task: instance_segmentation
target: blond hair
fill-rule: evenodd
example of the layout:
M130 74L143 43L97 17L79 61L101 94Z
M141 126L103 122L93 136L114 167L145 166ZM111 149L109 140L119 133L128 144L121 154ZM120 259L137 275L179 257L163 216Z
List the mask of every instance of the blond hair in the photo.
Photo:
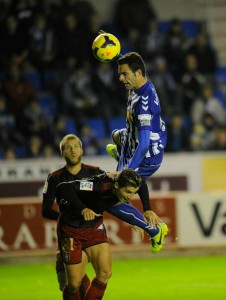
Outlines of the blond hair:
M66 144L68 140L74 140L78 141L81 148L82 148L82 143L78 136L77 136L73 134L69 134L65 136L64 136L59 145L60 150L61 154L64 149L65 145Z

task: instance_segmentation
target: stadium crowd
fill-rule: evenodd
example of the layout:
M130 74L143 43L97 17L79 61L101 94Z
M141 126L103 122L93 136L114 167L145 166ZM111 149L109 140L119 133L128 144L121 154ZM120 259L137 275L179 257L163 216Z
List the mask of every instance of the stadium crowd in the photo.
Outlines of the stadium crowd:
M155 86L161 105L163 117L167 123L168 137L166 152L220 150L226 150L226 98L224 93L225 87L217 81L215 75L219 65L217 51L213 46L205 22L195 22L191 24L194 30L190 33L184 21L176 18L165 22L160 22L154 9L148 0L117 0L110 22L103 23L91 2L83 0L13 0L2 2L0 13L0 153L0 159L53 157L57 155L59 142L66 133L76 133L82 140L85 155L94 155L105 154L104 147L111 138L111 119L125 119L125 106L126 92L118 80L117 62L103 63L96 60L91 52L91 46L100 29L115 34L121 42L123 54L129 51L136 51L145 59L148 76ZM101 120L103 135L99 127L96 131L92 121Z

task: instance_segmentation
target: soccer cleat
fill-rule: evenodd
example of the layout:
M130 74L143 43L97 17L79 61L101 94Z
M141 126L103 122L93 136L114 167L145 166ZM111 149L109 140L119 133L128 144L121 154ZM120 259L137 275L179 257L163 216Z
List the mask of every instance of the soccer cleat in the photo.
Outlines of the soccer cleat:
M106 147L106 151L108 154L110 156L116 160L117 162L119 158L119 157L117 149L117 146L113 144L108 144Z
M158 234L151 238L152 245L151 250L153 254L159 253L162 248L164 243L164 239L168 232L168 226L164 223L162 223L159 227L158 225L159 230Z

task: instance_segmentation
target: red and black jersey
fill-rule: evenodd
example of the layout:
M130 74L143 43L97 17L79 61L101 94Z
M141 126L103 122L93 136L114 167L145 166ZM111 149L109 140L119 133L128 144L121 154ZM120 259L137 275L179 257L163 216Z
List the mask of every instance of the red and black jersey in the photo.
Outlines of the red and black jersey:
M59 216L59 212L53 209L54 203L56 196L56 188L60 183L65 182L84 179L100 174L104 173L104 171L97 167L84 164L82 164L81 169L76 175L71 174L67 169L66 166L49 174L44 186L43 191L42 213L43 217L54 220L57 220Z
M106 173L94 176L85 180L79 180L68 182L63 182L58 185L56 189L56 196L57 202L60 208L61 215L60 220L61 225L66 225L77 228L90 227L94 226L102 217L97 217L91 221L85 221L81 213L84 208L89 208L95 212L99 214L103 214L103 212L107 210L114 205L119 202L118 198L112 193L112 188L114 180L108 177Z

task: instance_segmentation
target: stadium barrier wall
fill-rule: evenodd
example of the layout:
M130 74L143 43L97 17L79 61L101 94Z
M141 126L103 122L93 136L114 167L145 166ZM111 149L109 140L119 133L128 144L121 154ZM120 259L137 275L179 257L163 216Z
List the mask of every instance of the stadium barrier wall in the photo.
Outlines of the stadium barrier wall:
M166 239L166 243L182 247L226 245L226 155L217 153L198 153L193 155L179 154L165 155L164 161L158 172L148 180L152 206L154 210L169 227L170 231ZM56 222L41 218L41 198L43 185L48 173L64 165L61 158L53 160L22 160L14 162L1 162L0 169L0 253L15 252L23 250L56 249ZM105 213L105 223L111 243L115 245L141 245L149 243L147 234L142 242L138 233L132 230L130 226ZM112 159L104 157L84 157L84 163L96 165L108 171L115 169L116 165ZM131 203L142 210L140 201L136 198Z

